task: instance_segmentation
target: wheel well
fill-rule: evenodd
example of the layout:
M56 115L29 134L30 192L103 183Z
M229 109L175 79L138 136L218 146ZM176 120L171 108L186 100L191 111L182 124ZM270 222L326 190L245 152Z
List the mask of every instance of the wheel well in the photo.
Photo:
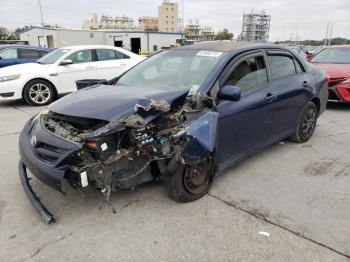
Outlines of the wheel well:
M318 110L319 113L320 111L320 99L317 97L315 97L311 99L311 102L315 103L316 106Z
M34 80L43 80L51 84L53 88L54 92L54 97L57 97L58 95L57 89L56 88L54 84L50 81L44 78L35 78L33 79L32 79L28 81L25 83L24 87L30 82ZM22 98L24 98L24 89L26 88L23 88L22 91Z

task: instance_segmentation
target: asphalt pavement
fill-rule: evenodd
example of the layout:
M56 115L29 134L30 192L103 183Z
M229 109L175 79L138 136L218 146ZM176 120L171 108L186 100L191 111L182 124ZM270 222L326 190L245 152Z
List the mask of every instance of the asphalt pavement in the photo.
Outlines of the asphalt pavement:
M28 200L22 188L17 172L18 154L18 136L26 120L45 108L31 107L21 102L2 102L0 109L0 261L350 261L350 106L332 104L320 118L313 138L305 144L297 144L287 141L279 143L241 162L215 179L210 193L198 201L186 204L179 204L169 199L163 184L149 183L138 187L133 191L124 191L112 194L111 201L118 212L114 215L109 207L98 208L103 199L101 193L94 189L89 189L82 192L65 187L68 191L66 196L49 188L33 177L31 185L47 207L57 218L57 223L45 225Z

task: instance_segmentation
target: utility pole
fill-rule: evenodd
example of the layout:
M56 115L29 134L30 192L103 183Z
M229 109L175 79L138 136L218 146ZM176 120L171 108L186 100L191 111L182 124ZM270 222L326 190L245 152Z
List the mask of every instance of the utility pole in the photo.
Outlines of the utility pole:
M331 24L329 37L328 46L332 45L331 44L332 35L333 27L333 21Z
M294 44L296 45L298 40L299 28L299 18L297 21L296 31L295 40Z
M328 21L327 26L326 33L324 42L324 46L328 45L327 44L328 38L329 22Z
M42 10L41 1L39 0L38 1L40 11L41 19L41 25L44 26L44 23Z

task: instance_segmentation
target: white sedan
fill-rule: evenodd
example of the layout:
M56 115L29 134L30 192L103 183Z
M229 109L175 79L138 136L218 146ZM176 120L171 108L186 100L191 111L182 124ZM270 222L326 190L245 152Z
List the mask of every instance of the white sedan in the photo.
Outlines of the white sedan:
M21 99L23 98L28 103L32 105L45 105L51 103L58 95L73 92L77 90L75 81L83 79L104 79L109 80L118 76L146 58L135 54L121 48L106 46L87 45L85 46L75 46L60 48L55 50L41 58L35 63L20 64L7 67L0 69L0 101Z

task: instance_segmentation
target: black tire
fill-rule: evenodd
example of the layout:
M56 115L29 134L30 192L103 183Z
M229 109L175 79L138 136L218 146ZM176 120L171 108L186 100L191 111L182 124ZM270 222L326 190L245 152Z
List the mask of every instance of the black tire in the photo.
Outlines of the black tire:
M290 137L290 141L291 140L298 143L303 143L309 140L312 136L316 127L317 120L318 116L318 109L314 102L309 102L305 107L300 117L296 132Z
M194 201L199 199L209 192L211 184L211 175L213 171L213 163L212 158L209 158L195 165L185 165L178 163L178 167L175 172L165 177L165 182L169 196L176 201L185 203ZM196 178L192 177L195 175L194 169L198 168L197 169L202 168L197 173L202 172ZM194 179L198 179L196 185L192 182L197 180ZM194 186L191 189L190 183ZM189 178L191 173L193 175Z
M41 79L35 79L30 81L25 85L23 93L23 97L28 104L35 106L42 106L50 104L54 99L55 97L55 90L53 85L49 82L45 80Z

